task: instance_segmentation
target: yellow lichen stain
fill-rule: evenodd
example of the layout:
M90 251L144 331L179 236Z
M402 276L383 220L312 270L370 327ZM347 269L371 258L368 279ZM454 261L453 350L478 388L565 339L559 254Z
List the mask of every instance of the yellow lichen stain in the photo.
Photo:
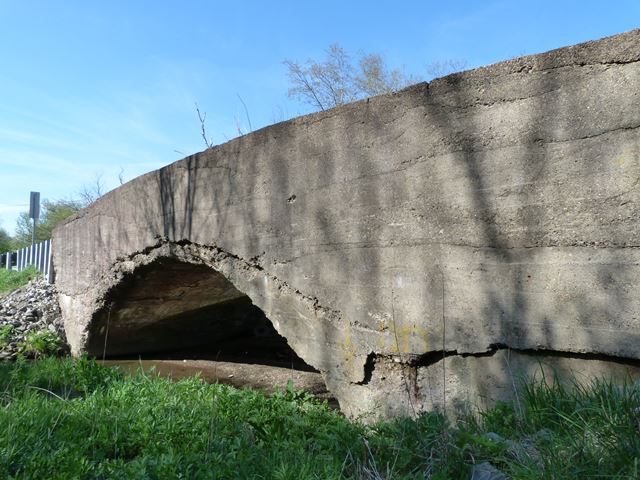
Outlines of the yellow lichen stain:
M614 164L620 168L621 173L625 174L625 176L630 177L631 183L630 188L634 188L640 184L640 177L638 174L640 171L640 158L630 149L625 149L619 156L614 159Z
M418 353L423 351L427 351L428 343L428 332L426 328L415 323L404 325L399 325L393 321L390 325L390 335L386 336L387 350L391 353L405 354L410 353Z
M640 167L640 159L637 154L637 152L635 152L630 149L625 149L621 154L614 159L613 163L623 171L626 172L637 172Z
M630 153L628 149L623 151L621 155L620 155L614 160L614 164L618 166L619 167L623 167L627 160Z
M339 347L342 353L344 361L347 363L351 362L356 353L356 348L353 342L351 337L351 333L348 329L343 332L343 339L341 343L340 341Z
M341 363L346 374L351 378L358 378L358 381L362 380L364 360L361 355L358 355L358 351L356 345L352 339L352 333L349 327L343 331L343 336L342 340L339 344L339 351L341 358Z

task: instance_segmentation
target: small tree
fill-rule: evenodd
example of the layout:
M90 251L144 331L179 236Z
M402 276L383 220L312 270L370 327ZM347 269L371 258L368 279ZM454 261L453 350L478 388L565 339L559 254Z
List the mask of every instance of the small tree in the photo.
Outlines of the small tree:
M356 88L361 94L359 96L373 96L397 91L411 84L419 82L420 79L411 75L405 75L404 72L398 69L389 69L380 54L369 54L360 56L359 63L359 73L355 78Z
M12 238L5 229L0 228L0 253L5 253L3 252L11 251L13 248L13 240Z
M42 203L41 215L36 227L35 237L36 243L51 238L51 232L55 226L68 217L80 210L83 206L80 201L62 199L54 201L44 200ZM33 227L33 223L27 212L23 212L18 217L14 239L14 248L21 248L31 244Z
M364 97L396 91L418 80L397 69L389 69L380 54L361 54L355 66L348 54L337 44L332 44L327 51L325 61L319 62L309 58L304 64L295 61L285 60L291 85L288 91L288 95L310 105L316 109L323 110L347 103Z
M283 61L287 68L290 85L287 95L320 110L324 110L366 97L394 92L423 80L421 77L405 74L403 70L389 68L381 55L377 53L369 54L361 53L354 65L348 54L337 44L332 44L326 52L326 58L319 62L310 58L304 63L288 60ZM448 60L427 65L426 70L430 77L438 76L460 70L466 66L466 62L458 60Z

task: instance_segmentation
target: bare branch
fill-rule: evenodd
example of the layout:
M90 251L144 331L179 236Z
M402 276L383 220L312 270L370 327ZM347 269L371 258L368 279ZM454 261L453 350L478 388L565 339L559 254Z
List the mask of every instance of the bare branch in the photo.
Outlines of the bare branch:
M287 66L289 71L288 74L293 85L289 90L287 95L291 98L297 98L302 100L323 111L325 107L323 103L319 98L315 88L310 80L306 71L296 62L286 60L283 63Z
M213 145L212 140L207 138L205 122L206 120L206 112L202 114L197 103L195 103L195 107L197 112L198 118L200 122L201 131L201 135L207 148L211 148Z
M237 117L235 116L234 115L234 119L236 127L237 132L239 136L245 135L244 134L244 132L243 132L239 121Z
M456 72L463 70L467 67L467 61L460 59L448 59L450 60L439 61L433 62L427 65L426 68L427 73L430 78L435 78L440 77Z
M237 93L237 95L239 99L243 106L245 113L246 119L248 123L249 128L249 132L251 132L253 131L250 118L247 107L244 101L241 96Z
M275 105L277 106L272 107L272 123L275 124L284 121L285 117L285 113L280 105Z
M84 206L88 206L94 202L104 194L104 188L103 173L94 173L94 182L88 185L84 184L79 192L80 201Z

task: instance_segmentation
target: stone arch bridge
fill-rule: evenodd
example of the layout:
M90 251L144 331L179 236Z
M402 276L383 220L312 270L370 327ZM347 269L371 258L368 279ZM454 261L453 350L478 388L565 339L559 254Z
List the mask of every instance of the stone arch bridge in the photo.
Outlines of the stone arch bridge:
M273 125L194 155L137 178L111 192L58 227L54 233L54 267L68 339L75 354L113 355L162 349L208 341L224 342L246 328L245 321L259 309L300 358L321 372L346 414L405 414L438 407L454 408L508 398L519 375L550 366L560 375L572 371L582 376L639 374L640 353L640 30L614 37L513 60L415 85L395 94L381 96Z

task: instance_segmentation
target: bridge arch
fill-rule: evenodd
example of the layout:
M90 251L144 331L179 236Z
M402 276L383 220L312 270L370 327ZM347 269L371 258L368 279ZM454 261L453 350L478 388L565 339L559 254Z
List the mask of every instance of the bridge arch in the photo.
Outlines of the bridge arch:
M640 168L640 112L635 101L640 90L640 29L617 36L456 74L385 95L274 125L186 158L124 184L59 226L53 234L53 260L66 333L74 353L100 350L100 332L110 309L118 311L119 290L147 266L171 258L178 262L209 267L250 298L305 362L320 371L347 414L411 414L436 407L486 403L512 395L512 377L537 369L542 354L554 363L586 372L615 372L620 359L639 360L640 249L638 172Z
M150 263L142 265L126 275L106 293L103 307L96 311L88 329L87 352L95 357L154 356L171 354L198 355L211 359L244 359L248 362L303 366L302 362L275 329L262 310L255 306L247 295L240 291L220 273L196 258L178 259L172 256L158 257Z
M201 354L207 357L224 359L245 357L247 361L307 369L314 369L305 363L278 332L263 310L257 306L247 294L240 290L219 270L214 257L220 256L220 251L191 245L187 242L176 244L162 242L144 253L135 255L131 260L119 263L109 274L114 279L101 295L100 307L96 308L86 332L85 349L88 354L97 357L114 357L178 353Z

